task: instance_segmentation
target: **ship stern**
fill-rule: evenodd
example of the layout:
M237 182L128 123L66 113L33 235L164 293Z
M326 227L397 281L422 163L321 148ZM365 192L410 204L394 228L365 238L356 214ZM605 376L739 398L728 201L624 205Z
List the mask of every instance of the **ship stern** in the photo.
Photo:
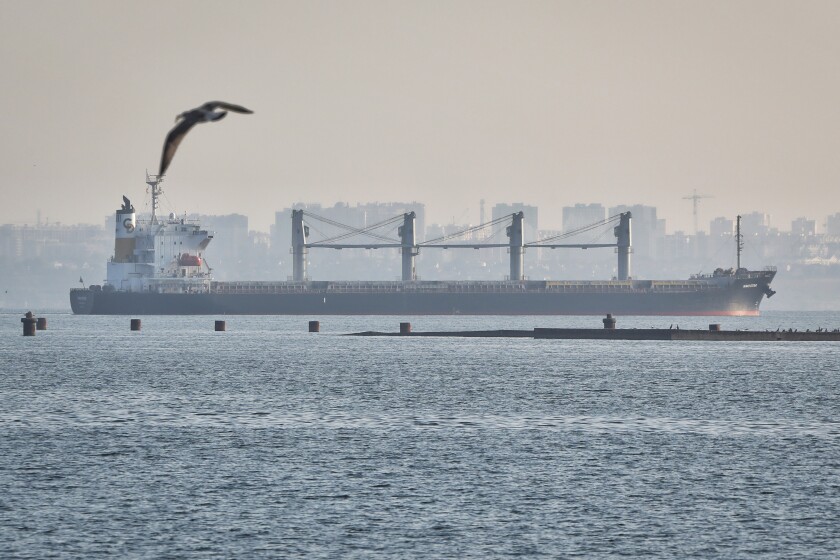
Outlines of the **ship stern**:
M74 314L91 314L93 309L95 298L95 292L89 288L76 288L70 290L70 301L71 309Z

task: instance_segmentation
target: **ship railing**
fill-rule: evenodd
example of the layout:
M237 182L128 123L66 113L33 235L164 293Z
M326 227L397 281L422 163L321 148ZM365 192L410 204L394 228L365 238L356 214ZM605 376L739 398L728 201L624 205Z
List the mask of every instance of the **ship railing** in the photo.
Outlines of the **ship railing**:
M606 281L550 281L545 283L545 290L550 292L573 293L641 293L651 290L668 291L700 291L721 289L717 284L705 282L693 282L689 280L651 280L643 283Z
M689 278L694 280L725 277L756 278L762 277L768 272L777 272L777 266L765 266L760 270L742 272L737 272L731 269L721 274L705 273L692 274Z
M516 282L475 281L439 282L433 281L423 282L381 281L345 281L343 282L329 282L325 287L326 291L334 293L386 293L395 292L418 293L467 293L484 292L517 293L527 289L526 283Z
M546 283L545 290L549 292L556 293L622 293L641 292L643 290L634 286L631 282L623 282L619 283L613 282L600 282L596 281L580 282L571 281L561 282L554 281Z
M696 282L700 278L693 277L689 280L652 280L650 284L650 289L669 290L674 290L679 291L683 290L700 291L721 289L723 285L718 283L710 282Z
M320 282L318 286L307 282L283 282L273 281L229 282L216 281L210 282L200 281L201 286L209 284L213 293L257 294L278 293L289 294L323 290L330 293L400 293L521 293L533 290L566 293L629 293L644 292L652 289L662 291L702 291L719 289L723 287L715 283L686 280L652 280L639 284L632 281L542 281L520 282L476 281L429 281L425 282L377 281Z
M211 283L207 278L180 278L175 280L158 279L149 281L147 285L152 292L161 293L205 293L209 291Z
M271 281L233 282L225 282L217 281L212 284L213 293L240 294L294 293L301 293L308 290L306 283L295 283Z

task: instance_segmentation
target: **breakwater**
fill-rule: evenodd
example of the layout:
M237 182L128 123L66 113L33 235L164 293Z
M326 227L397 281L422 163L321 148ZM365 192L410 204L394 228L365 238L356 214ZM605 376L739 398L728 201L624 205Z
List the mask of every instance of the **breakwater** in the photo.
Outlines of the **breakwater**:
M599 329L563 328L535 328L531 330L488 330L407 332L409 333L368 331L351 333L351 336L455 337L518 338L551 339L634 340L689 341L815 341L840 342L840 330L799 331L795 329L771 331L756 331L738 330L734 331L716 330L662 329L613 329L609 328Z

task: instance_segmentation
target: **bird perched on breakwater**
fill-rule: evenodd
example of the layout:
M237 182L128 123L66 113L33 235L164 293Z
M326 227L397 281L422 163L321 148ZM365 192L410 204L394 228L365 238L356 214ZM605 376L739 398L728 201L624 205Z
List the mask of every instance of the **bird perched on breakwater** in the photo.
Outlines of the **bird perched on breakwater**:
M164 175L180 143L191 128L196 124L202 122L212 122L217 121L225 117L228 111L252 115L253 111L241 106L219 101L209 101L199 107L183 112L176 117L177 124L168 134L165 140L159 171L160 176ZM223 109L217 112L216 109Z

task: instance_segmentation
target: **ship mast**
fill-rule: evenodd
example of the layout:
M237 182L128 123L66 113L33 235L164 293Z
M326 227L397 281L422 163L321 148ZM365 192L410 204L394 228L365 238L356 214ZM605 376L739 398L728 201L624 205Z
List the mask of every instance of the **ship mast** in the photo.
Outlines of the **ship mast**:
M736 273L741 267L741 252L743 248L743 237L741 233L741 216L738 214L736 224L736 236L735 236L737 251L737 264Z
M151 224L157 224L156 212L159 207L159 196L164 193L160 184L163 180L163 175L149 175L147 171L146 176L146 182L151 188Z

